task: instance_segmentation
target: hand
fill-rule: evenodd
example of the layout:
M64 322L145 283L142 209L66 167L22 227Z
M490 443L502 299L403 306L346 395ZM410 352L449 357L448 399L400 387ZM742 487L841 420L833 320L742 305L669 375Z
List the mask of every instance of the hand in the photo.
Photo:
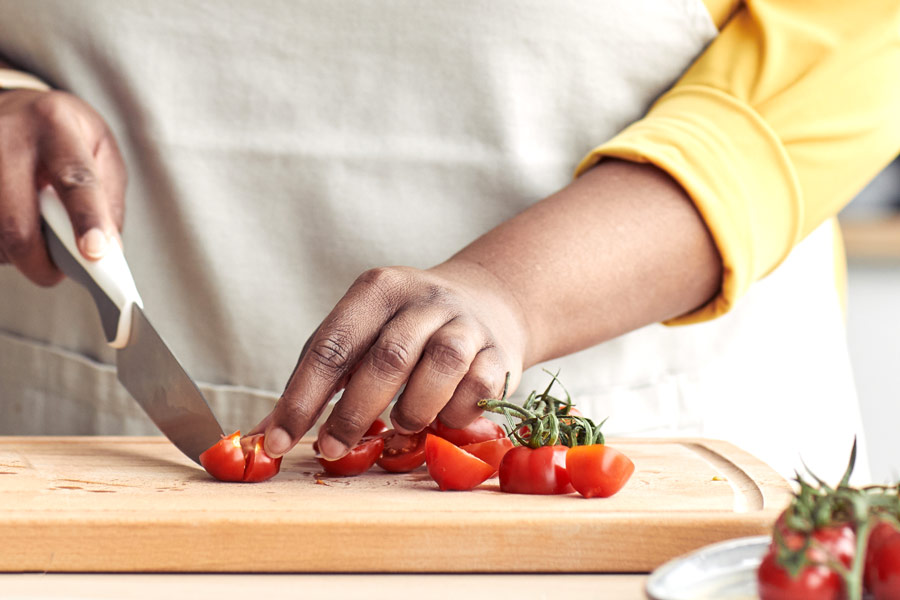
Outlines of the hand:
M37 191L48 184L54 187L70 215L80 252L89 260L97 260L103 256L109 243L119 243L124 211L124 196L127 178L124 164L116 143L105 122L89 105L72 95L58 91L11 90L0 92L0 263L11 263L32 281L40 285L53 285L63 277L50 258L41 230Z
M394 427L405 434L422 430L437 417L450 427L464 427L482 413L476 404L479 399L500 396L507 371L511 373L511 391L520 381L526 337L525 317L503 283L474 262L453 259L428 271L399 267L373 269L360 276L308 341L282 395L272 413L252 431L265 431L265 452L276 458L289 450L312 425L335 393L346 389L319 433L318 444L322 455L335 459L346 453L405 385L390 415Z

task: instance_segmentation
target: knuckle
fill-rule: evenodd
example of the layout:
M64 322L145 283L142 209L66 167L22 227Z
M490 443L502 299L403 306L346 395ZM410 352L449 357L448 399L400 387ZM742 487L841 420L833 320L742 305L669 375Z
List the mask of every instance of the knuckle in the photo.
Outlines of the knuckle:
M351 343L348 336L339 332L334 332L310 344L309 353L312 365L319 375L329 378L337 378L345 372L349 365Z
M59 191L63 192L70 191L82 188L95 186L97 182L97 178L93 170L81 163L73 162L64 165L60 167L53 173L54 181L61 189Z
M328 432L333 435L337 439L346 443L353 442L359 439L361 433L365 431L370 424L364 415L356 411L351 411L337 410L330 416L327 428Z
M457 376L463 374L468 371L469 364L467 351L468 345L463 338L456 336L448 336L438 339L434 339L426 348L425 353L434 368L439 372L446 375Z
M370 366L379 379L395 382L403 378L411 368L411 354L406 343L396 340L389 339L377 341L370 351Z
M52 90L38 95L30 105L31 112L38 120L51 125L55 125L64 121L70 117L72 108L67 94L63 92Z

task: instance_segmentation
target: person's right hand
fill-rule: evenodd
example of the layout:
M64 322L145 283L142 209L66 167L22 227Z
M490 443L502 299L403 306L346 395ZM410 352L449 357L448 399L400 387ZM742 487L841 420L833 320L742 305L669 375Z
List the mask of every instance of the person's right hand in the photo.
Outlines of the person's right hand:
M125 166L116 143L104 120L85 102L65 92L24 90L0 91L0 263L11 263L33 282L44 286L56 284L63 276L51 260L41 230L37 191L48 185L53 186L69 213L80 251L88 260L97 260L103 256L109 243L121 243L119 236L124 216L124 196L127 178Z

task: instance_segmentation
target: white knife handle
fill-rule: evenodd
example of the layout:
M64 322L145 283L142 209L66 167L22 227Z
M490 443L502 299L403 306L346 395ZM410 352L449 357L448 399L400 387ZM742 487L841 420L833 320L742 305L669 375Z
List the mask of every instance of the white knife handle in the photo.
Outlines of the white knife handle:
M131 330L132 304L144 307L122 250L116 242L110 243L105 255L97 261L90 261L83 257L77 246L72 224L66 209L53 188L49 186L41 190L39 197L40 209L44 222L56 237L48 234L48 246L55 263L67 275L87 288L98 307L109 345L116 349L127 346Z

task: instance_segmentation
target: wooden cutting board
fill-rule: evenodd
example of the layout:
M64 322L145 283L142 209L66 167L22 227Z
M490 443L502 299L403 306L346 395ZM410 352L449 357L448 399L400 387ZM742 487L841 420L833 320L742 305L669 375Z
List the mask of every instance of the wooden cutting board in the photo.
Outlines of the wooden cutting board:
M651 570L666 560L706 544L728 538L766 533L789 499L790 485L766 465L726 442L705 440L612 440L609 444L627 453L637 465L634 476L620 493L609 499L586 499L576 494L561 496L531 496L500 493L496 478L471 492L440 492L423 468L408 474L390 475L376 468L354 479L322 476L308 443L302 443L285 458L280 476L262 484L227 484L214 481L163 438L68 437L0 437L0 571L323 572L638 572Z

